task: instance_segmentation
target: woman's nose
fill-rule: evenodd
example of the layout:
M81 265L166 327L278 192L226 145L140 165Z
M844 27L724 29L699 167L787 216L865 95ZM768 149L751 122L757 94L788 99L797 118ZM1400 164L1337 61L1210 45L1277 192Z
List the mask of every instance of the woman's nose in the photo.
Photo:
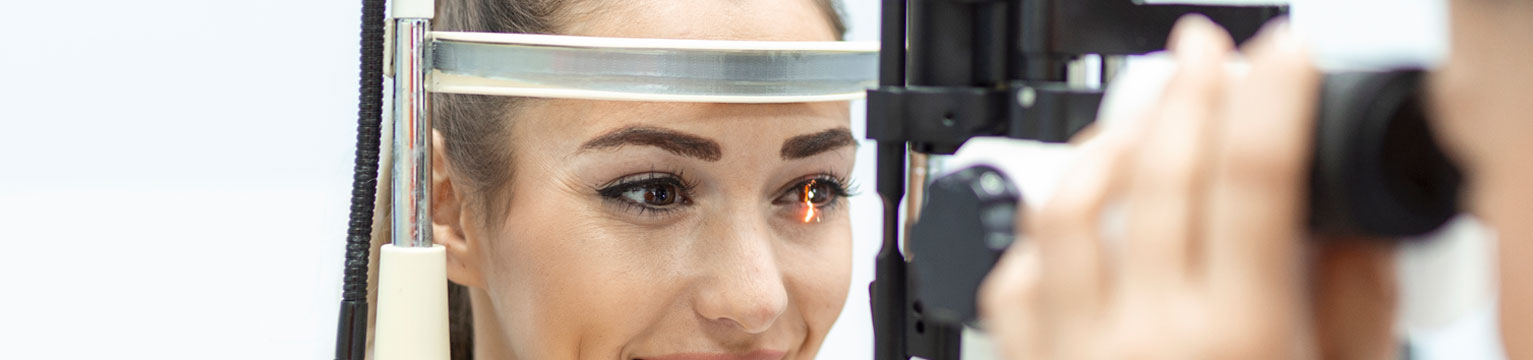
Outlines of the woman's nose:
M753 334L767 331L787 308L788 296L782 273L778 267L769 230L760 227L751 229L736 228L722 236L712 238L719 242L705 248L714 250L704 256L709 266L698 296L696 311L703 317Z

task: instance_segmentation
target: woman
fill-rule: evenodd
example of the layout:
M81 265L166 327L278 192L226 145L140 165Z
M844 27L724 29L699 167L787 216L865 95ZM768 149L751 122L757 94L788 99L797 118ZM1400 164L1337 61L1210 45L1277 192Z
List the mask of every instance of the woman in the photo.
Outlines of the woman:
M1217 70L1226 59L1237 56L1227 33L1205 19L1191 16L1179 23L1170 42L1180 67L1157 106L1141 114L1147 125L1105 130L1087 145L1088 153L1050 201L1031 217L1029 245L1014 248L987 280L982 298L987 321L1005 352L1015 359L1208 358L1233 359L1316 358L1393 358L1390 329L1392 292L1377 281L1324 276L1306 280L1306 272L1343 274L1348 266L1367 268L1378 262L1380 252L1315 256L1305 246L1303 200L1319 75L1309 63L1303 46L1281 21L1272 25L1239 51L1251 64L1250 76L1236 80ZM1533 287L1524 277L1533 266L1526 256L1533 250L1533 172L1527 165L1533 146L1532 102L1533 74L1524 62L1533 55L1533 2L1505 0L1452 0L1452 54L1427 83L1436 138L1466 173L1465 208L1498 231L1501 340L1509 358L1533 358ZM1104 204L1126 201L1127 234L1120 257L1104 252L1098 225ZM1356 291L1329 281L1363 284L1362 291L1336 295L1337 290ZM1311 268L1307 261L1329 263Z
M466 288L467 304L455 300L455 327L470 327L471 332L456 332L454 358L507 359L812 359L843 305L850 281L851 234L846 204L856 142L849 132L849 105L844 102L780 104L660 103L435 95L436 135L433 210L434 240L447 248L449 280ZM570 0L439 0L436 30L551 34L606 37L794 41L835 41L845 31L829 0L592 1Z

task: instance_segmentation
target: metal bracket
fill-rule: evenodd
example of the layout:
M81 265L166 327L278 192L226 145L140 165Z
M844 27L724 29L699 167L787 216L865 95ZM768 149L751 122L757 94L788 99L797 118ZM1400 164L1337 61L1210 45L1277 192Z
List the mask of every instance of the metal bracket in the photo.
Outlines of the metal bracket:
M1104 94L1103 89L1072 87L1062 83L1053 83L1033 84L1017 82L1009 90L1012 109L1009 113L1007 137L1036 140L1047 142L1066 142L1075 134L1094 122Z
M1002 122L995 121L1003 109L1004 92L992 89L967 87L929 87L910 86L906 87L885 87L868 91L869 118L884 120L869 122L868 137L880 141L909 141L912 150L924 153L951 154L964 142L976 135L998 135L1003 133Z

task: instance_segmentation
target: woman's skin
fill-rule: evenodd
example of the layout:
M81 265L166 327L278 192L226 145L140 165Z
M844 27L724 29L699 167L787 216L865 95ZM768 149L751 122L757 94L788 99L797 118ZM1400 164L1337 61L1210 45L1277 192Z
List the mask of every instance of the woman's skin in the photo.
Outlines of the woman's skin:
M1391 358L1388 326L1393 290L1388 283L1387 252L1376 248L1307 249L1302 214L1315 99L1320 79L1299 43L1281 24L1270 27L1239 52L1253 64L1249 76L1237 80L1213 69L1236 53L1227 34L1208 21L1189 17L1178 24L1170 44L1181 66L1156 107L1145 112L1135 125L1107 129L1085 144L1086 157L1068 173L1058 194L1029 216L1028 239L1010 251L985 284L981 300L987 323L1010 359L1216 358ZM1436 136L1468 175L1467 208L1500 234L1501 334L1510 358L1533 357L1533 285L1524 279L1533 266L1525 257L1533 250L1533 169L1526 165L1532 151L1533 73L1524 63L1533 56L1533 3L1524 1L1458 0L1453 2L1453 51L1447 64L1432 75ZM1099 223L1102 207L1126 200L1128 232L1119 252L1104 251ZM1346 315L1337 309L1374 310Z
M851 237L847 204L835 188L852 174L855 143L849 132L849 108L846 102L751 105L560 100L528 100L510 114L486 114L510 120L511 176L505 198L489 199L505 211L494 212L474 204L456 169L439 165L434 175L434 237L448 249L449 279L471 288L477 359L812 359L842 307L850 283ZM557 16L562 34L592 36L701 39L831 41L837 38L825 17L810 1L581 1ZM804 187L810 179L814 214L804 203ZM436 164L451 164L443 158L439 141ZM612 186L626 181L647 184L632 187Z

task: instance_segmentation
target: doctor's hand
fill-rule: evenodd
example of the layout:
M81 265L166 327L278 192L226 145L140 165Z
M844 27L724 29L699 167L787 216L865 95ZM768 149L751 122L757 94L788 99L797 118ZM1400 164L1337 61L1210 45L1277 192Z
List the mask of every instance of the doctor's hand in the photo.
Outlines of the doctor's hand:
M983 321L1002 353L1011 359L1286 359L1319 357L1305 283L1305 195L1317 92L1321 78L1284 22L1271 23L1241 51L1252 67L1242 79L1225 72L1225 62L1237 56L1230 35L1205 18L1191 15L1178 22L1168 43L1178 68L1156 104L1136 120L1103 129L1081 146L1082 156L1064 176L1056 193L1038 209L1023 215L1025 233L990 274L980 292ZM1104 209L1121 210L1123 234L1104 232Z

